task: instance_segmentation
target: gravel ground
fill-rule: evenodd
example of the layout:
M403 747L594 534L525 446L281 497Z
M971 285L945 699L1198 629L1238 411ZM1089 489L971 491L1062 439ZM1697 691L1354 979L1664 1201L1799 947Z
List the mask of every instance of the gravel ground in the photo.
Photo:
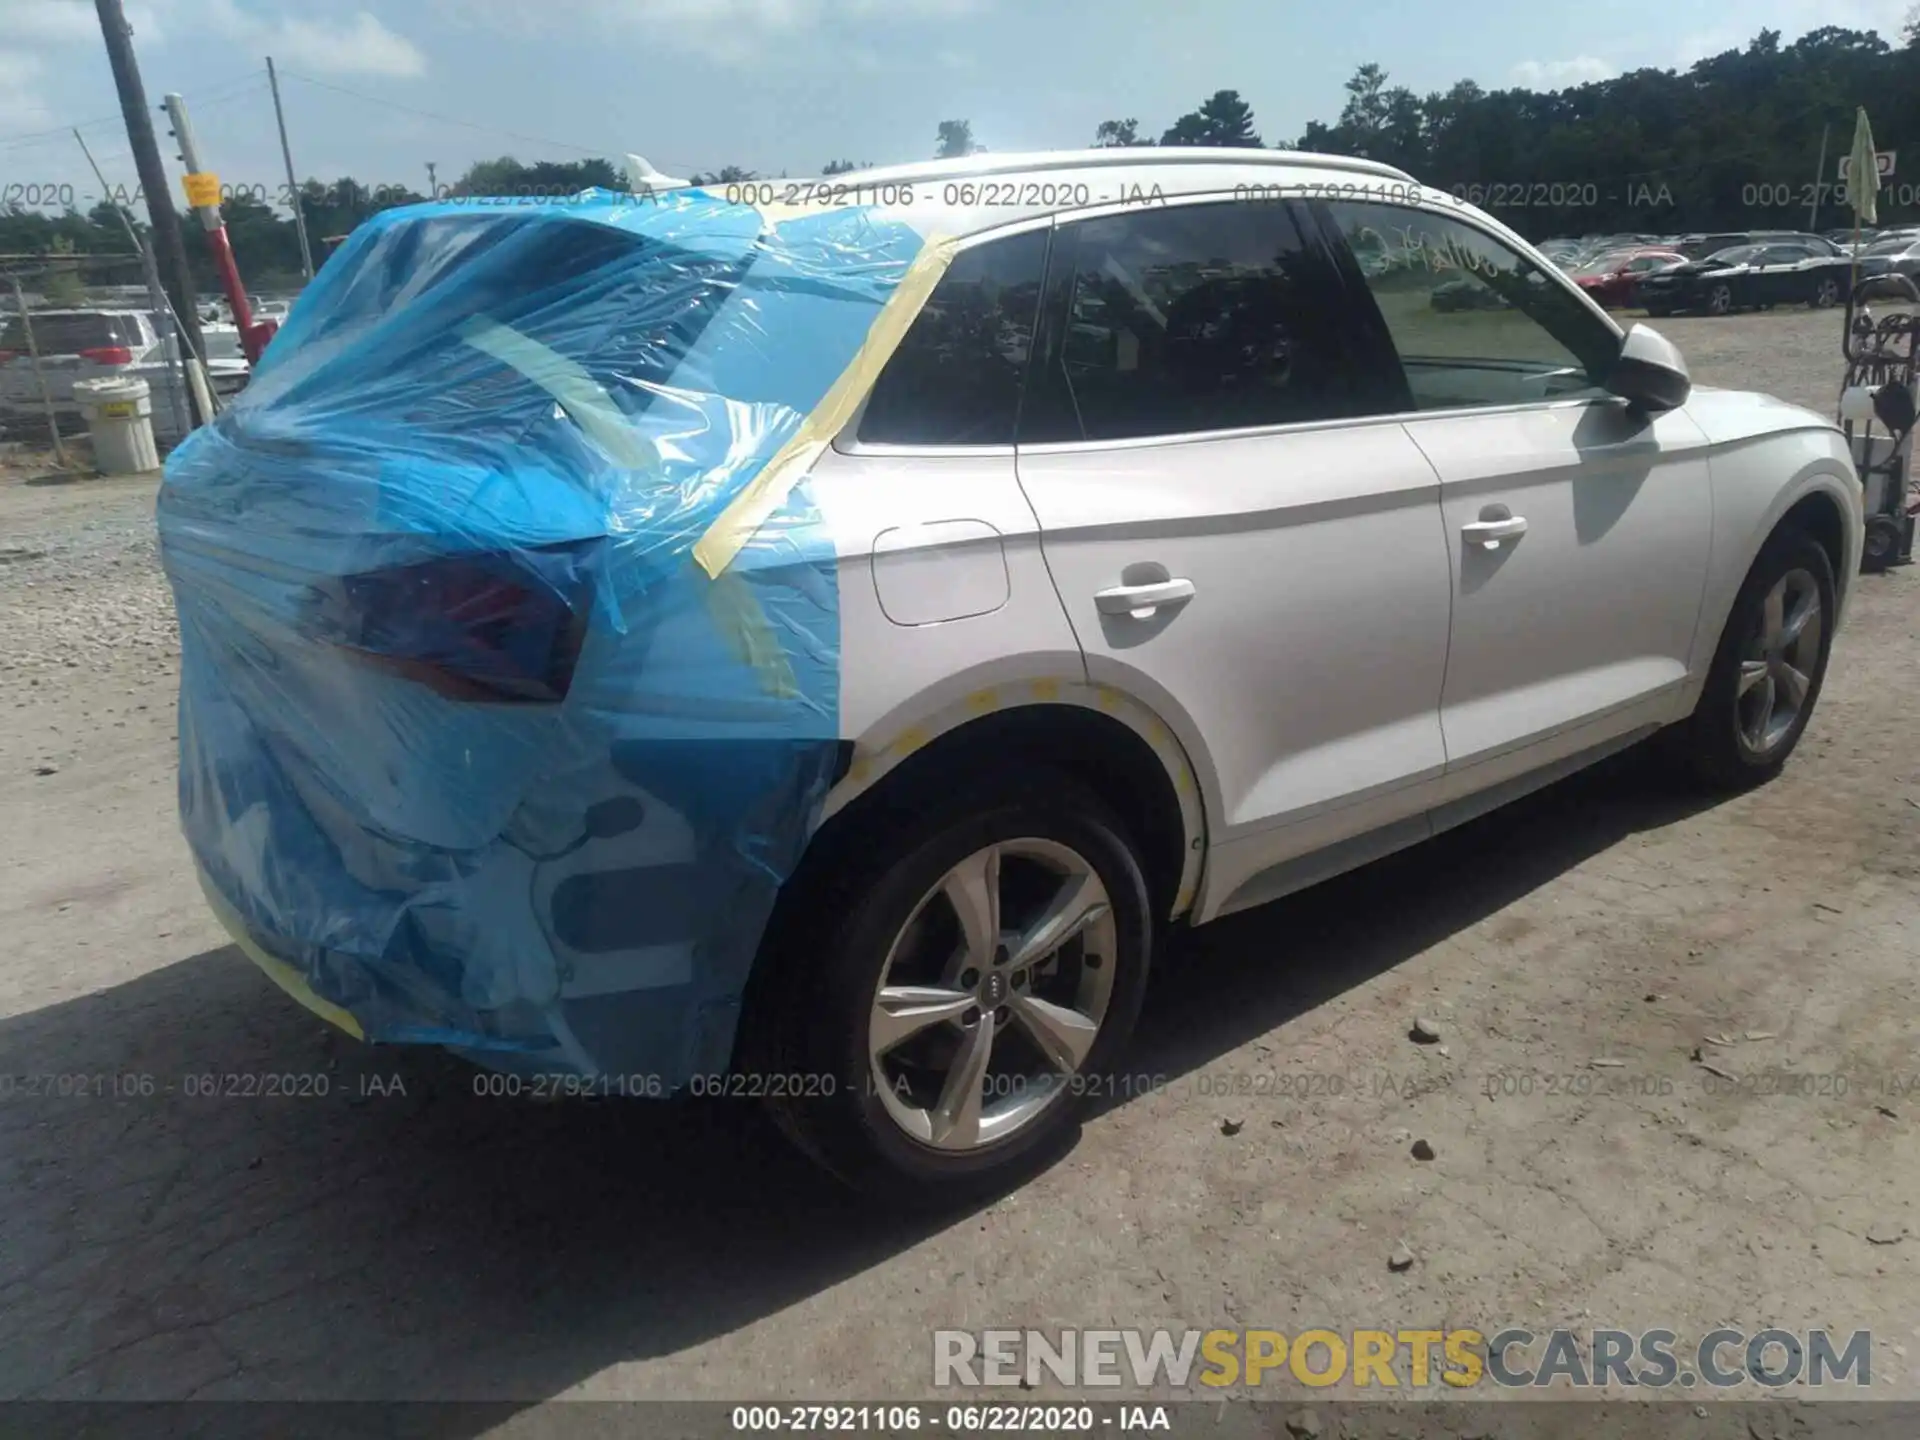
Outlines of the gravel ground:
M1876 1391L1920 1396L1905 1357L1920 1341L1920 1064L1912 1044L1920 835L1918 573L1864 578L1808 740L1781 781L1711 808L1663 793L1631 755L1414 851L1190 938L1156 976L1137 1058L1169 1086L1104 1108L1060 1165L991 1207L935 1220L872 1213L817 1179L742 1107L481 1101L460 1066L431 1052L372 1050L331 1035L233 951L203 909L173 820L175 624L154 560L149 481L39 484L0 472L0 796L4 796L0 1069L15 1077L88 1076L88 1095L40 1094L16 1077L0 1115L0 1397L495 1398L523 1404L554 1397L879 1398L928 1392L934 1327L1035 1326L1664 1326L1692 1338L1715 1326L1872 1328ZM1762 388L1830 413L1839 377L1836 316L1785 313L1666 323L1704 383ZM248 1096L221 1077L325 1076L326 1096ZM1710 1035L1706 1058L1733 1075L1795 1078L1719 1094L1691 1053ZM1414 1015L1436 1021L1440 1045L1408 1041ZM111 1094L112 1077L144 1077L154 1093ZM1387 1265L1402 1241L1416 1259L1402 1274Z

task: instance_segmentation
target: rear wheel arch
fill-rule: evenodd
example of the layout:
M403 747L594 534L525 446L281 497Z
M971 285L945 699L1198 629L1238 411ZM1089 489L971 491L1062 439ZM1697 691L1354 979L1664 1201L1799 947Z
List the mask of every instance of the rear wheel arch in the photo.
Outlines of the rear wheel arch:
M1173 733L1140 703L1113 689L1063 681L1036 681L1019 687L1051 697L991 710L982 705L987 690L917 723L891 727L884 742L861 742L846 778L830 793L825 817L780 891L746 987L735 1042L735 1066L777 1072L789 1059L780 1016L804 1002L808 973L821 959L810 951L829 918L850 904L862 878L874 875L891 839L911 832L913 817L937 795L949 796L982 767L1058 773L1103 801L1120 821L1141 862L1155 922L1172 921L1189 911L1197 894L1205 844L1204 810L1191 763Z
M1063 683L1039 686L1053 698L983 710L980 693L953 712L902 729L885 744L859 747L847 778L829 799L827 817L808 846L801 868L834 866L842 852L932 789L950 789L983 767L1026 766L1058 771L1099 795L1115 812L1140 852L1158 919L1176 918L1193 904L1205 842L1205 818L1195 771L1174 734L1141 704L1109 688Z

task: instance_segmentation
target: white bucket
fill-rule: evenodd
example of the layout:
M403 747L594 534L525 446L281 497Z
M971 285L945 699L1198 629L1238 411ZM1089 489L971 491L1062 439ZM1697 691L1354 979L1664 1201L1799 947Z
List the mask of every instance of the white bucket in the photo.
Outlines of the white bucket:
M111 377L74 382L73 393L88 423L97 468L102 475L126 475L157 469L160 464L152 425L150 387L144 379Z

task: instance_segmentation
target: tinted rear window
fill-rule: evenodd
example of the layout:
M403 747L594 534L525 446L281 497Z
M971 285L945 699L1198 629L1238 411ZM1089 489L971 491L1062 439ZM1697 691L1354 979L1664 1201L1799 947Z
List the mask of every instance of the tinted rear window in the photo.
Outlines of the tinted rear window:
M127 323L105 315L30 315L34 343L41 355L71 355L87 349L130 344ZM7 320L4 330L0 332L0 350L26 351L28 347L26 330L17 314Z
M1047 232L1038 230L977 245L957 255L878 381L861 422L859 438L866 442L923 445L1005 445L1013 443L1021 389L1032 341L1047 246Z

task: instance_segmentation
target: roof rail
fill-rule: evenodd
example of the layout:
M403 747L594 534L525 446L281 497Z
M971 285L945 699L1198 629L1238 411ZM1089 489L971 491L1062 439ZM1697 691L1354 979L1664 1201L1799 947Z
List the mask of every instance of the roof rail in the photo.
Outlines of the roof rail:
M1416 183L1411 175L1383 163L1355 157L1263 148L1146 146L1142 147L1108 147L1078 150L998 153L984 152L961 158L895 165L854 172L862 186L875 181L901 181L1116 166L1231 165L1312 166L1316 168L1341 170Z

